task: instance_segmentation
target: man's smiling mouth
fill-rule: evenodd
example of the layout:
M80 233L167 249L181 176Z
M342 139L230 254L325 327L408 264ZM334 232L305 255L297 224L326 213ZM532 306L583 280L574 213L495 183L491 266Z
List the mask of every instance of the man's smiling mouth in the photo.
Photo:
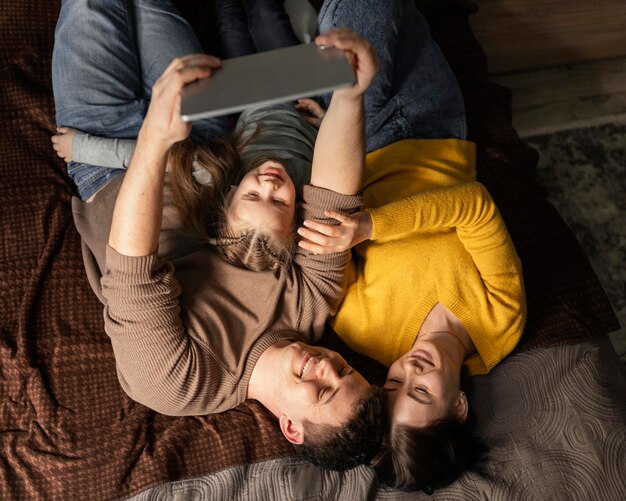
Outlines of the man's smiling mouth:
M308 368L311 364L312 361L315 357L311 355L306 361L301 371L300 377L301 379Z

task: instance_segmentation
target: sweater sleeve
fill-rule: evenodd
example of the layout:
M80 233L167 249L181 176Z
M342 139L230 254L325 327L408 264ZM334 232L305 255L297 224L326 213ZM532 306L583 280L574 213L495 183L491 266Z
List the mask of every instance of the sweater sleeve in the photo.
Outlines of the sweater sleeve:
M125 392L133 399L163 414L170 415L195 415L211 413L235 392L234 385L208 347L186 331L181 320L179 302L180 287L173 274L173 265L153 254L145 257L127 257L107 246L105 271L101 281L103 295L106 300L104 315L106 332L110 336L115 356L119 380Z
M298 246L294 260L296 267L297 278L300 282L299 286L300 294L301 311L300 322L297 330L302 333L313 332L314 340L319 339L323 332L325 323L329 316L335 314L345 292L347 284L347 269L351 259L351 251L322 255L316 255ZM362 195L344 195L328 190L308 185L303 188L303 203L301 209L301 220L309 219L333 225L338 224L336 220L324 216L324 210L333 210L349 214L356 212L362 205Z
M436 190L427 191L380 207L368 210L372 218L372 240L384 241L402 237L412 233L449 230L456 230L458 237L472 257L481 275L485 276L503 273L518 273L522 270L520 262L503 220L492 198L484 186L477 182L472 182Z
M109 168L121 168L126 169L129 164L137 141L133 139L118 139L101 137L79 132L74 137L72 143L72 156L74 161Z
M373 223L372 239L381 241L397 238L412 233L453 230L471 257L481 278L486 300L486 310L481 311L482 323L489 332L473 330L472 338L478 353L466 361L471 374L486 373L515 347L525 324L526 308L521 263L504 222L492 198L484 186L477 182L473 182L421 193L370 211Z

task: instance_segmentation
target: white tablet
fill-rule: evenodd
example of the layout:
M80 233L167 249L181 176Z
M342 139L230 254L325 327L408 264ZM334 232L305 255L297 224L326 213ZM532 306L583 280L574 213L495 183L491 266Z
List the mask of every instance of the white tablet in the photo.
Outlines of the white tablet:
M183 92L181 107L181 113L183 121L190 121L242 111L249 107L290 101L305 97L310 97L330 92L336 89L353 85L354 81L354 74L343 52L333 47L321 48L313 43L292 46L280 49L222 61L222 67L214 72L210 77L188 85Z

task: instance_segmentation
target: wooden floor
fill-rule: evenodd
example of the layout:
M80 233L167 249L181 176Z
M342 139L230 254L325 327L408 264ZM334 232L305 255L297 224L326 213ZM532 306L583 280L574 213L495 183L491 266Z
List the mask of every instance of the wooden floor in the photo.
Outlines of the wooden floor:
M626 0L595 0L591 2L579 0L473 0L480 9L469 18L472 29L487 55L489 71L493 78L513 90L514 124L522 136L550 133L568 128L574 128L611 122L620 122L626 119Z
M479 7L479 11L470 17L472 29L481 44L489 54L489 71L493 74L539 68L582 61L594 61L607 58L626 57L626 0L473 0Z
M513 93L513 122L521 137L550 133L562 130L612 122L619 123L626 121L626 57L605 60L556 66L506 74L492 75L495 81L512 89Z

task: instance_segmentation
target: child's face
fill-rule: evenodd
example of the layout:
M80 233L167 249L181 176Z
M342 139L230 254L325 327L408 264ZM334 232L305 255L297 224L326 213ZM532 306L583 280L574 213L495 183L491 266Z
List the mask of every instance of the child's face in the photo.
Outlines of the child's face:
M236 189L229 204L227 217L230 228L237 232L245 232L251 230L260 230L265 233L275 234L283 239L291 234L295 215L296 201L296 192L294 184L282 165L275 161L269 160L246 174Z

